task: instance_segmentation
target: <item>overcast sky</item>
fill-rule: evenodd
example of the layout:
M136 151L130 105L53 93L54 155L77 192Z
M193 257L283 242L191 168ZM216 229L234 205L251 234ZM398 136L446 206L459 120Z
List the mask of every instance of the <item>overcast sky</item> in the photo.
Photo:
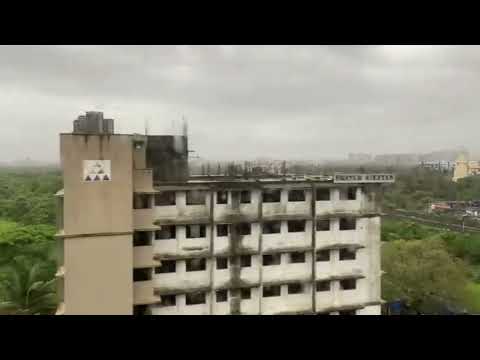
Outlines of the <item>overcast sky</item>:
M182 116L188 119L191 149L196 150L199 156L210 159L251 159L257 157L269 157L279 159L317 159L346 157L349 152L382 153L426 152L463 146L479 154L480 106L480 47L476 46L0 46L0 162L27 158L45 161L58 161L59 132L71 132L73 119L87 110L103 111L105 116L115 118L116 133L143 132L147 121L150 134L172 133L172 121L180 127Z

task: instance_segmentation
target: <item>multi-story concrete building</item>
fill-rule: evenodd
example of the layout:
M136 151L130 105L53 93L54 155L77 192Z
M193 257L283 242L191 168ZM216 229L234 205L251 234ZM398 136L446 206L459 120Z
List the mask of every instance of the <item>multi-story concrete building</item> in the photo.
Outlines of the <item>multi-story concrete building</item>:
M152 136L113 134L113 122L102 126L103 114L89 113L76 121L73 133L60 134L64 189L58 193L59 214L58 218L59 270L57 274L60 299L58 314L360 314L380 314L381 295L380 242L380 212L378 200L383 184L394 180L392 175L337 175L330 177L293 178L189 177L187 140L185 136Z
M470 176L475 176L480 174L480 162L478 161L468 160L468 155L465 153L461 153L458 157L455 163L454 172L452 180L453 182L457 182L460 179Z

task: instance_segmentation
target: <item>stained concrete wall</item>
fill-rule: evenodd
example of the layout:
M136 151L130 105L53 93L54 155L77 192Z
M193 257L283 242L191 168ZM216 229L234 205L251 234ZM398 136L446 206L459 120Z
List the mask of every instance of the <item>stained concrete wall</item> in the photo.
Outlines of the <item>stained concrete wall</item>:
M132 203L133 183L132 144L129 136L121 135L92 135L62 134L60 140L61 161L64 181L64 219L63 223L64 261L65 272L64 279L64 292L65 314L131 314L133 307L133 282ZM111 160L111 181L86 182L83 175L84 160Z
M133 286L132 271L133 267L132 244L132 239L130 235L104 236L69 238L64 240L65 272L64 291L65 315L113 315L132 314L133 304Z
M233 279L245 286L253 286L251 299L240 299L240 314L266 314L308 312L314 308L318 312L330 312L335 309L356 307L360 309L366 304L380 302L380 217L362 217L364 213L378 209L374 203L375 198L364 192L360 186L356 186L356 200L340 200L340 191L345 191L345 186L341 189L332 187L330 201L315 201L315 213L322 218L330 218L331 224L329 231L316 231L312 234L314 226L311 189L299 186L305 190L306 200L298 202L287 201L290 188L272 187L281 189L281 202L262 204L262 190L252 189L251 204L245 204L244 213L239 217L238 207L229 190L227 204L217 204L217 191L208 190L205 205L185 205L185 187L176 192L176 206L154 206L150 209L138 210L149 218L142 225L156 220L168 224L173 217L180 216L192 223L197 219L204 221L207 216L205 239L185 239L185 226L177 222L176 239L154 240L154 252L161 258L177 259L177 269L175 273L154 275L155 288L164 294L174 290L177 300L176 306L163 306L161 304L151 307L154 314L229 314L232 308L229 302L215 303L215 291L230 286ZM240 248L251 252L251 266L232 272L230 260L228 269L216 269L216 257L231 256L232 234L218 237L216 224L229 223L255 219L251 224L251 234L239 237ZM185 260L189 255L206 258L207 269L199 272L185 272ZM181 301L185 293L193 290L206 292L207 303L190 306ZM274 234L262 234L262 222L267 220L281 221L281 232ZM262 266L262 255L266 253L281 253L281 265ZM356 216L356 230L339 230L339 219L343 216ZM331 259L326 262L314 261L313 234L316 238L316 249L328 249ZM262 287L274 284L281 285L281 296L265 298L261 295ZM305 219L306 225L304 232L288 232L288 219ZM338 247L356 248L356 259L340 261ZM315 280L330 280L331 290L326 292L317 292L313 281L313 267L316 273ZM304 283L304 292L300 294L286 294L287 282ZM355 278L357 286L352 290L340 290L339 278ZM289 263L289 254L294 251L305 251L306 259L305 263ZM232 289L229 289L229 301L233 299ZM193 242L185 248L185 240ZM374 307L365 312L375 313Z

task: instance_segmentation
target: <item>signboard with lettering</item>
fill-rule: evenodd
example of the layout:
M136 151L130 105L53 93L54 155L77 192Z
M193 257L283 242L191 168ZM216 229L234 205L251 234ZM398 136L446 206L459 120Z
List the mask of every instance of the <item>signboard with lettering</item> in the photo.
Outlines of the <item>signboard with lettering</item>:
M391 174L334 174L334 183L395 183L395 175Z
M111 181L111 160L84 160L83 169L83 180L87 182L94 182Z

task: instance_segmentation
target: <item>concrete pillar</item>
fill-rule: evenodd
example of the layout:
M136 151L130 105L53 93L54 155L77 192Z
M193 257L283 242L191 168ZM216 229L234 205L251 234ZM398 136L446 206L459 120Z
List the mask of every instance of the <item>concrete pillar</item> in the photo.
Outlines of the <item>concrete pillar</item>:
M288 190L286 189L281 189L281 203L282 207L286 207L288 202Z
M186 271L186 261L184 260L177 260L176 265L176 273L178 274L187 272Z
M330 193L330 197L331 201L339 201L340 199L340 190L337 188L332 188Z
M184 241L186 238L186 226L184 225L177 225L176 228L176 240L179 241Z

